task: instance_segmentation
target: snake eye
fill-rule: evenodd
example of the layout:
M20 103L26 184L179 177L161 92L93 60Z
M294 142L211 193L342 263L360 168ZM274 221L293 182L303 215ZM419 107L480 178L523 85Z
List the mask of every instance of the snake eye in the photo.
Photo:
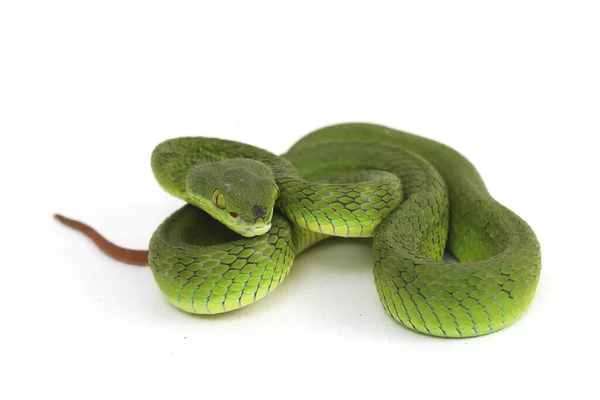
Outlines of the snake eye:
M215 190L213 193L212 200L217 207L221 209L225 209L225 201L224 197L220 192L219 190Z
M276 190L275 199L276 201L280 196L280 190L278 186L276 186Z

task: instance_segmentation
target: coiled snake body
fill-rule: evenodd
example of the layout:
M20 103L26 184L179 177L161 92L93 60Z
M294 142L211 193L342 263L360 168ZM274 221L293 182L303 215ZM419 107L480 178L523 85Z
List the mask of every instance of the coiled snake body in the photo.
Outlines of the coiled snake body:
M161 290L173 305L190 313L209 314L234 310L259 300L279 285L288 273L295 256L311 245L332 235L346 237L373 237L374 278L382 304L391 317L406 327L430 335L450 337L476 336L503 329L520 317L532 301L541 271L540 246L531 228L519 217L491 197L477 171L468 160L447 146L418 136L371 124L342 124L319 129L303 138L282 157L243 143L207 138L178 138L161 143L152 154L152 167L158 181L165 190L189 203L165 220L152 236L147 261ZM458 259L457 264L442 261L445 248Z

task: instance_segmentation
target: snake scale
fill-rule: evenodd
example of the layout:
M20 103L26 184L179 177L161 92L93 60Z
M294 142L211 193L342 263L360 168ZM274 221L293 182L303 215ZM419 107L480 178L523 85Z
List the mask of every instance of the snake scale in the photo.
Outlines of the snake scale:
M471 337L497 331L511 324L521 316L532 302L541 272L541 252L537 238L526 222L491 197L476 169L467 159L451 148L429 139L377 125L350 123L325 127L307 135L282 156L239 142L203 137L170 139L158 145L152 155L152 169L159 183L165 190L189 203L166 219L157 229L150 240L149 252L135 252L113 245L84 224L57 215L60 220L86 233L110 255L123 261L149 265L160 289L173 305L190 313L211 314L231 311L254 303L278 287L289 272L295 257L310 246L331 236L373 238L374 279L383 307L391 317L405 327L430 335L445 337ZM442 261L447 249L459 262Z

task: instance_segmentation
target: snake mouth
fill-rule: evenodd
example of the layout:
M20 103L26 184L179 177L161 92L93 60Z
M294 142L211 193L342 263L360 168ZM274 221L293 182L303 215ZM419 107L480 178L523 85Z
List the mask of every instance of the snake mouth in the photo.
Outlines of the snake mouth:
M259 236L264 234L269 231L272 225L270 221L268 223L261 218L254 221L250 222L238 216L235 221L237 226L236 231L240 234L245 237L250 237Z
M271 223L267 223L269 224L261 225L253 225L247 228L241 228L240 233L242 236L249 237L259 236L264 234L269 231L271 227Z

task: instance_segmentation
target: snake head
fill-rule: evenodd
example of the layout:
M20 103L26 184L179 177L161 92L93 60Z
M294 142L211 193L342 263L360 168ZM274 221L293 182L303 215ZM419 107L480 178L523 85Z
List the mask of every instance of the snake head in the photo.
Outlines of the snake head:
M264 234L270 229L274 206L279 194L279 190L276 184L273 172L267 165L255 160L241 158L223 160L196 165L189 170L186 179L186 188L190 203L202 209L232 230L246 237L251 237Z

